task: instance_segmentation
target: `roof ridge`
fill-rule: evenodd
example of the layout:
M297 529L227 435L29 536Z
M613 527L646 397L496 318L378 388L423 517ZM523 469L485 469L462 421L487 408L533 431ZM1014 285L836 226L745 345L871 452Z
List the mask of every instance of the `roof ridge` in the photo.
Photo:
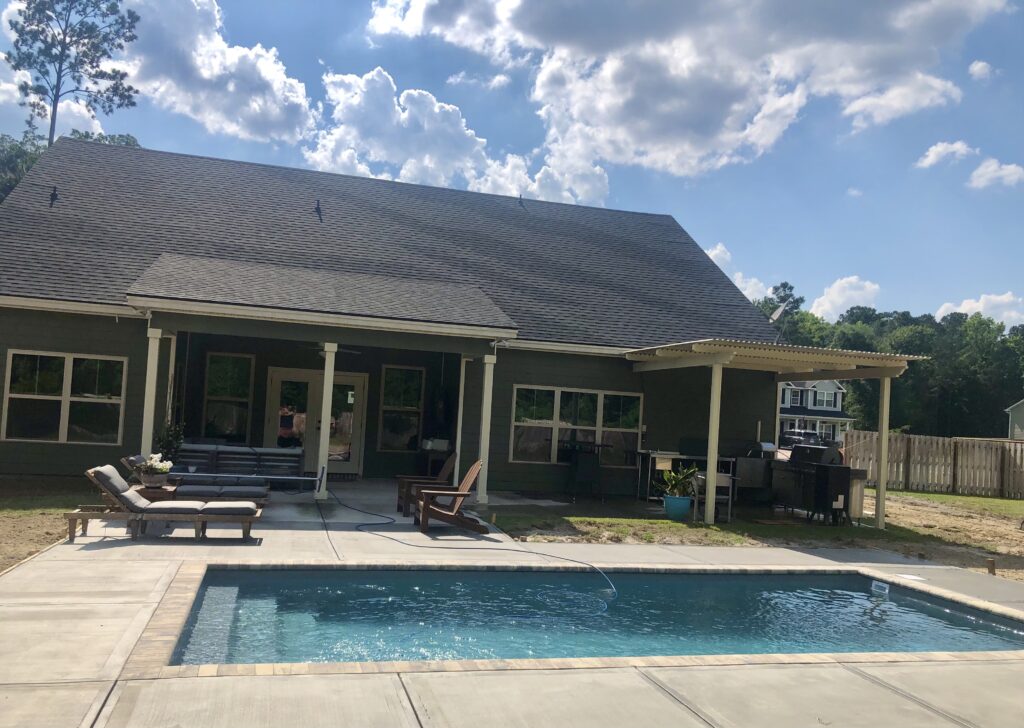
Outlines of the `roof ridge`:
M133 147L61 136L54 143L54 148L58 145L85 145L107 149L115 148L133 153L144 153L204 160L224 164L235 164L296 172L315 176L336 177L392 184L429 190L437 190L465 195L486 197L517 202L521 200L533 203L573 208L577 208L657 218L667 218L678 224L674 217L667 213L659 213L549 200L440 186L367 176L325 171L281 164L224 158L206 155L157 149L141 146Z

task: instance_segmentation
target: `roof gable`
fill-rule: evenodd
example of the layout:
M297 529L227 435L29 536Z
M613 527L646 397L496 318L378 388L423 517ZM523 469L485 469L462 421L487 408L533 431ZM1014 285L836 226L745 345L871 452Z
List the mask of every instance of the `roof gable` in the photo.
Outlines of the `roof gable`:
M719 337L759 341L774 341L775 331L672 217L537 201L61 139L41 159L0 208L0 287L9 295L124 304L126 291L164 253L350 274L372 275L473 286L518 325L520 339L628 347ZM49 207L49 189L58 186L58 203ZM322 220L313 211L319 200Z

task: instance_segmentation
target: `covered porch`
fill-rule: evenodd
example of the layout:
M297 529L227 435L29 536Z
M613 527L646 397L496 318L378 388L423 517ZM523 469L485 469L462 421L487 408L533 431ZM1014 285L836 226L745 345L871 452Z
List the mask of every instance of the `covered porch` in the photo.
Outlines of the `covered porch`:
M776 415L773 430L776 445L780 432L778 407L784 382L876 379L880 382L878 432L889 432L889 410L892 379L903 374L910 362L924 357L888 353L866 352L725 339L707 339L632 350L626 353L626 358L633 362L633 370L639 374L703 367L710 370L710 385L706 463L719 463L719 442L722 423L722 385L724 369L771 373L776 383ZM705 523L714 524L718 469L709 466L706 470L705 510L703 516ZM887 476L883 467L878 479L875 508L875 526L885 529L885 500ZM888 462L888 438L881 436L878 440L878 462ZM764 430L758 424L758 439L762 439Z
M376 478L426 471L451 452L460 453L456 476L488 449L495 341L515 338L515 324L478 289L468 286L357 274L328 273L260 264L225 264L215 260L163 254L131 287L127 302L149 319L140 451L151 452L165 426L181 425L186 442L303 449L305 474L325 474L315 492L316 500L326 500L328 481ZM487 503L487 458L478 482L478 500Z

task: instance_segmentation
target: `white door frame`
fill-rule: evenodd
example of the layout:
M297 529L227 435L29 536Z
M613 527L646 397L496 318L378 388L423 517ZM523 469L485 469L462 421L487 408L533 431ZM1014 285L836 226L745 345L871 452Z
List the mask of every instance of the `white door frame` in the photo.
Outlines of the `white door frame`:
M307 428L319 427L324 374L322 370L284 367L268 367L264 429L264 447L276 447L279 425L277 417L281 380L303 381L309 383L307 410ZM356 372L334 372L334 383L353 383L356 388L356 407L354 411L352 457L349 463L329 462L329 472L353 473L362 477L365 445L368 382L369 374ZM315 437L316 429L307 432L304 450L304 469L315 472L320 439Z

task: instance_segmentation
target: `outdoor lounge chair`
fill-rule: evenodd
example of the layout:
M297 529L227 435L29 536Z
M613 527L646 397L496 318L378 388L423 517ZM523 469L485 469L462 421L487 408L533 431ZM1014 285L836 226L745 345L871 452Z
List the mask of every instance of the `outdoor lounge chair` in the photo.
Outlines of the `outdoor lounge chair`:
M92 510L97 507L80 508L65 515L69 523L69 540L74 540L75 521L81 521L83 535L86 530L88 520L96 519L111 520L116 513L118 519L126 518L134 541L140 532L144 532L147 521L188 522L194 525L196 540L201 539L205 535L208 522L241 523L243 539L250 538L252 523L261 518L262 509L250 501L229 501L215 502L171 500L152 502L143 497L131 487L110 464L87 470L87 476L116 507L106 510ZM121 517L122 512L129 515Z
M421 532L426 533L431 519L440 520L479 533L487 533L489 530L487 526L477 520L462 513L463 504L476 482L483 462L479 459L470 468L460 484L457 488L419 490L418 495L415 520L419 523ZM451 500L446 503L442 502L447 499Z
M398 481L397 510L405 516L409 516L415 503L418 499L418 490L429 489L455 488L449 485L449 480L454 469L457 454L453 451L443 464L437 475L433 477L427 476L399 475L395 476Z

